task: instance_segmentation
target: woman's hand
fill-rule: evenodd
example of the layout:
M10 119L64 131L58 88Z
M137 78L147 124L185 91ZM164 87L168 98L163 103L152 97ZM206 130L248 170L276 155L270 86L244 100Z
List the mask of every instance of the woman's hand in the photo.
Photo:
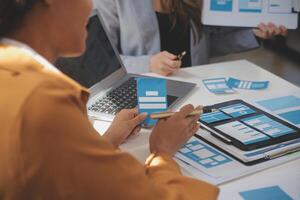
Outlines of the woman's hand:
M275 36L281 35L283 36L287 36L288 32L287 28L283 26L276 26L272 23L267 24L261 23L258 27L258 29L253 29L254 34L258 37L262 39L270 39Z
M198 122L200 115L194 116L189 117L188 115L193 111L194 111L194 107L192 105L188 105L183 107L180 111L171 117L166 119L159 120L157 124L153 130L150 139L150 153L164 153L173 156L192 136L198 131L200 126Z
M107 130L103 136L105 138L109 141L115 146L117 147L125 141L131 134L135 134L139 133L141 129L140 124L146 119L147 115L146 113L139 114L137 109L125 109L121 111L115 116L115 117L111 125L108 130Z
M170 53L166 51L164 51L154 55L150 58L150 71L161 75L166 76L170 75L176 71L181 67L182 62L179 60L177 60L177 56Z

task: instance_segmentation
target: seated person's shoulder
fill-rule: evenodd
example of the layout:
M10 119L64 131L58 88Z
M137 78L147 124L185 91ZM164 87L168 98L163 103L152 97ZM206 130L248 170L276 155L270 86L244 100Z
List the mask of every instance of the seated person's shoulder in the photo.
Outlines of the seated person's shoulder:
M84 104L81 100L82 92L80 86L71 80L64 76L43 69L39 70L32 69L22 70L0 70L1 82L0 87L6 94L1 101L7 102L11 101L16 109L21 110L25 107L41 107L47 105L48 107L57 104L67 101L71 99L73 103L76 102L76 105L84 109Z
M66 76L57 73L51 72L45 71L47 72L39 73L35 74L35 73L24 75L29 77L32 82L30 87L29 87L31 91L28 95L28 99L42 99L50 104L54 104L61 103L63 99L66 101L71 99L73 102L76 101L76 103L83 104L81 97L82 95L82 87L78 84Z

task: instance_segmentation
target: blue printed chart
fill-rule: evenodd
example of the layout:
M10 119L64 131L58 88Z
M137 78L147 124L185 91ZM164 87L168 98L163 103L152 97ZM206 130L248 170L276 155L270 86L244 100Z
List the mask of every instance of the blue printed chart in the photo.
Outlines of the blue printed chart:
M233 118L219 111L216 112L206 113L205 113L201 115L200 120L205 122L209 124L222 121Z
M264 115L260 115L256 116L244 119L242 121L248 125L254 127L265 134L269 136L274 138L289 134L293 133L297 132L296 131L280 123L275 121Z
M244 12L244 13L246 12L261 13L263 8L263 4L262 0L239 0L239 10L240 12Z
M238 121L233 121L235 122L228 123L221 125L215 127L215 128L228 135L238 140L242 143L246 145L268 140L271 138L254 129L250 127L249 127L242 123Z
M227 82L228 86L232 88L244 89L255 90L259 90L266 89L269 85L269 81L248 81L240 80L230 77Z
M220 167L231 162L233 160L226 155L205 143L196 138L193 137L189 142L185 144L175 156L177 158L186 162L199 169L210 169Z
M233 0L211 0L211 11L215 11L230 12L233 10Z
M255 111L247 106L240 103L238 104L236 104L225 107L220 108L221 111L235 118L240 117L251 114L256 113Z
M237 92L227 85L227 82L225 78L215 78L213 79L209 79L203 80L203 82L206 87L211 93L218 94L231 94Z
M291 123L299 127L300 127L300 98L293 95L288 95L290 96L286 96L275 98L269 99L256 102L256 103L264 108L269 111L277 115Z
M165 79L149 78L138 78L137 81L137 90L138 104L139 112L142 113L146 112L148 115L152 113L159 112L163 112L167 110L167 92L166 81ZM145 119L145 124L149 125L153 125L155 124L157 120L153 120L149 118Z

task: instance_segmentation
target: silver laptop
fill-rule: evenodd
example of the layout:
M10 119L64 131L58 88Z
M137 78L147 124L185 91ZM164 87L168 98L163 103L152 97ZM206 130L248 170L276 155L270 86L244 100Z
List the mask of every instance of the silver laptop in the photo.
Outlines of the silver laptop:
M136 84L136 78L144 76L133 74L128 74L115 47L112 44L110 40L106 29L98 11L94 10L87 25L88 33L86 52L81 57L73 58L60 58L55 65L63 72L84 86L90 89L91 94L87 106L89 116L97 119L111 121L114 117L121 109L132 108L137 107ZM170 108L184 98L197 84L186 82L167 80L167 94L168 108Z

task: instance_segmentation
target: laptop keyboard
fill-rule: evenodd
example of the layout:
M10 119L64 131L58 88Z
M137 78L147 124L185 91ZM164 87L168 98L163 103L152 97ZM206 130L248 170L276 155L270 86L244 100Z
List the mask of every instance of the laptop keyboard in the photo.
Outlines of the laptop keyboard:
M117 88L111 91L104 97L98 100L92 105L87 109L95 112L99 112L108 114L112 114L114 115L123 109L128 109L135 108L137 105L137 89L136 82L135 78L131 78L128 80L123 84Z

